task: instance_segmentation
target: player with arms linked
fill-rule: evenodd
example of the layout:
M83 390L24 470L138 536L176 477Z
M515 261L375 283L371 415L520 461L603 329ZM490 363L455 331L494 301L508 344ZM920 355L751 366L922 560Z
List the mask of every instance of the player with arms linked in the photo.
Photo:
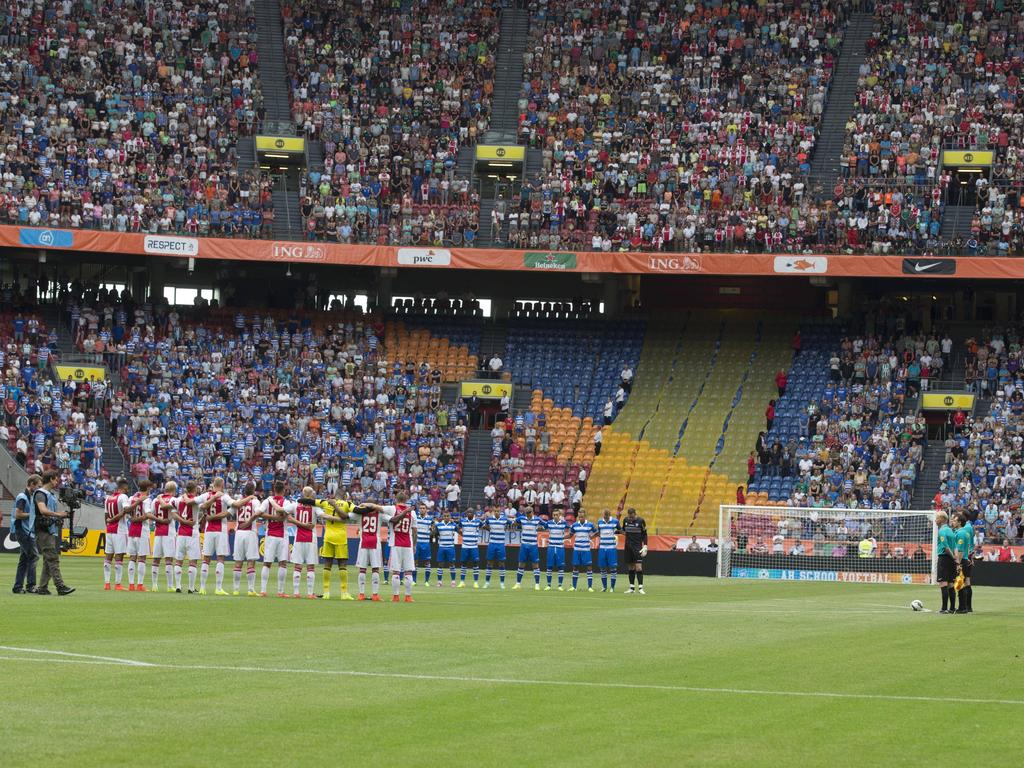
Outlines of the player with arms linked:
M556 567L558 571L557 591L563 591L563 587L565 564L565 538L566 532L569 528L569 524L564 520L562 510L556 509L553 514L553 518L543 524L544 529L549 532L546 555L546 573L547 585L544 590L549 592L552 588L552 572Z
M489 588L493 568L499 569L500 588L505 589L505 570L507 531L510 523L509 519L500 513L497 508L491 508L482 521L482 526L488 533L488 542L486 554L486 564L484 590Z
M460 521L459 526L462 536L462 540L460 552L461 578L458 587L464 589L467 572L467 564L472 562L473 588L478 590L480 573L479 562L479 554L480 532L482 521L476 517L475 509L470 508Z
M412 507L406 504L407 496L403 491L396 494L396 504L384 506L367 502L356 507L353 511L359 517L360 547L357 559L359 590L357 600L365 601L366 571L371 570L372 601L380 602L380 574L382 563L380 540L380 532L381 526L406 516L412 511Z
M592 554L591 549L592 543L598 535L597 528L586 519L586 511L580 508L576 521L571 527L573 538L573 562L572 585L569 591L573 592L577 590L579 570L586 568L588 592L593 592Z
M538 532L543 525L543 521L534 515L534 510L532 506L527 506L523 515L519 515L516 523L521 532L521 538L516 579L516 583L513 587L514 590L520 589L526 567L532 565L534 577L534 590L540 590L540 568L538 548Z

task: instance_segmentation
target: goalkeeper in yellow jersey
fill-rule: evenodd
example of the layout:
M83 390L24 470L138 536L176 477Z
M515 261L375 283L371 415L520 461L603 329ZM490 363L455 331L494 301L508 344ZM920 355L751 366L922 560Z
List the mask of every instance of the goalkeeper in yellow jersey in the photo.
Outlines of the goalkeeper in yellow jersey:
M323 580L323 599L330 599L330 593L332 562L337 564L340 578L340 600L354 600L348 591L347 559L348 555L347 524L355 507L351 501L337 499L333 500L324 499L316 501L316 505L323 513L322 518L324 526L324 538L321 554L324 563Z

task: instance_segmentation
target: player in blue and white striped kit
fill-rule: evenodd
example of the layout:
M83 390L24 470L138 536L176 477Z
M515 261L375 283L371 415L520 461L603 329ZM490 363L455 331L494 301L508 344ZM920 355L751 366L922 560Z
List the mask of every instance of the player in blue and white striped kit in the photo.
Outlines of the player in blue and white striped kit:
M438 545L436 562L437 572L437 587L443 586L443 567L446 562L450 567L451 588L456 586L456 542L459 525L451 518L449 510L445 509L442 514L441 519L435 521L434 526L437 536Z
M565 535L570 526L564 519L561 510L555 509L553 519L544 523L544 527L549 533L546 557L546 572L547 584L545 591L552 590L552 570L557 567L558 571L558 591L563 591L563 585L565 565Z
M535 582L534 589L540 591L540 567L537 540L538 531L543 526L543 522L539 517L535 517L533 507L528 505L525 510L525 515L518 515L517 524L521 532L521 536L516 581L513 589L520 589L526 565L532 564Z
M486 556L486 565L484 589L489 588L493 568L499 568L500 588L504 590L507 531L509 524L509 519L500 513L496 508L492 508L489 515L485 516L481 525L489 532L489 538Z
M476 517L474 509L469 509L460 523L460 528L462 535L462 543L460 552L461 572L461 578L458 588L464 588L467 571L467 563L473 563L473 589L479 589L479 552L480 532L482 521Z
M621 529L617 518L612 517L609 509L604 509L602 517L596 522L599 534L598 555L598 567L601 572L602 592L608 591L615 592L617 572L617 535ZM608 584L609 578L611 586L609 590Z
M597 535L597 529L594 524L586 520L586 512L581 509L578 513L577 520L571 528L574 539L572 585L569 591L576 591L578 582L578 573L581 568L586 567L588 591L593 592L593 580L591 546L593 540Z
M429 586L431 571L431 537L436 516L429 511L425 505L421 505L416 516L416 539L415 560L417 567L424 567L424 586ZM413 571L414 585L417 571Z

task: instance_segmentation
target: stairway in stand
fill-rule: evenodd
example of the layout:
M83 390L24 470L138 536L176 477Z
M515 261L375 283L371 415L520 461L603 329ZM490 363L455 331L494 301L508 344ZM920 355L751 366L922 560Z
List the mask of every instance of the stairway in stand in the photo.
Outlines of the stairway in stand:
M944 465L945 451L944 441L940 439L935 439L930 441L924 452L923 457L922 467L913 491L911 502L911 509L918 510L923 510L931 508L932 500L939 489L940 483L940 473Z
M489 430L483 429L477 429L469 431L464 458L462 480L462 505L464 509L484 503L483 489L487 482L488 472L492 455L492 441Z
M821 195L830 200L834 188L841 177L840 166L844 159L846 124L855 111L860 66L866 60L866 44L874 29L874 19L872 13L856 12L851 15L830 87L827 104L821 122L811 164L812 185L821 185Z

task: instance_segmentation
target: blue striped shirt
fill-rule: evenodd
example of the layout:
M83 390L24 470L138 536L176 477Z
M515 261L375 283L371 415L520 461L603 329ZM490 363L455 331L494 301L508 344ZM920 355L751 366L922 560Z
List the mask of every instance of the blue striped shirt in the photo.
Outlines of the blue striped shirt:
M617 545L616 533L619 529L618 519L614 518L607 520L602 519L598 519L597 526L599 533L599 548L604 549L615 549Z
M574 548L579 549L585 549L589 550L591 546L591 535L597 530L593 523L588 522L576 522L571 527L574 538Z
M537 534L544 522L538 517L529 517L520 515L517 519L521 530L521 544L528 546L537 546Z
M446 522L442 520L435 521L435 526L438 533L438 547L455 547L456 537L459 525L454 521L450 521Z
M425 513L421 515L417 515L416 519L417 541L429 544L432 526L436 518L433 514Z
M553 520L549 520L544 524L544 528L549 531L548 547L564 547L566 531L569 529L569 524L564 520L557 521Z
M501 516L497 517L489 517L484 520L482 525L489 531L490 535L489 543L505 545L507 542L506 532L510 522L507 518Z
M482 521L477 518L472 519L463 519L460 524L460 528L462 532L462 547L478 547L480 539L480 532Z

